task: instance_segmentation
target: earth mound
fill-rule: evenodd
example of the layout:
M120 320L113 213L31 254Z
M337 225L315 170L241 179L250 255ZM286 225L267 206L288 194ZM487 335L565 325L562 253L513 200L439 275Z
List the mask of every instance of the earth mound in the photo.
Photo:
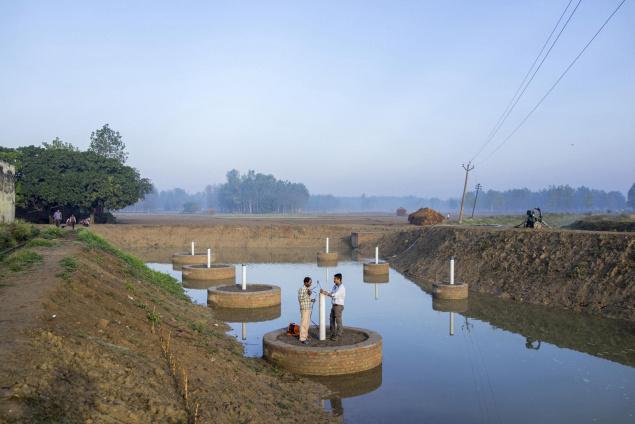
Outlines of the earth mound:
M434 225L442 223L446 219L443 215L436 211L432 209L428 208L421 208L418 210L408 215L408 221L410 224L423 226L428 225Z

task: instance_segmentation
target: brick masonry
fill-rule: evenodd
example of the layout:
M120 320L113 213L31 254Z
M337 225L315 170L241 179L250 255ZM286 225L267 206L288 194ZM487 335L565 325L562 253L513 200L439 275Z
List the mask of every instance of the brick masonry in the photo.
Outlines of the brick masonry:
M336 252L328 252L330 253L322 252L318 252L317 256L317 260L318 264L323 263L333 263L337 264L338 258L338 253Z
M433 298L432 302L432 306L433 310L443 312L453 312L462 313L467 312L468 308L468 299L457 299L453 300L449 299L445 299Z
M373 263L363 263L363 270L364 274L371 275L388 275L390 267L388 262L381 262L377 264Z
M378 333L365 329L346 326L345 331L358 331L364 333L369 337L362 342L348 346L324 347L299 346L291 345L277 339L279 335L286 332L286 328L273 331L266 334L263 338L263 345L264 357L271 362L294 373L304 375L339 375L352 374L372 369L382 364L382 338Z
M241 309L258 308L262 308L280 305L281 301L281 290L279 286L260 284L248 284L248 287L264 287L268 288L267 290L251 291L223 291L222 288L227 286L212 287L208 288L208 295L207 300L209 305L222 308L236 308Z
M212 264L212 266L208 268L206 264L201 265L184 265L182 269L183 275L183 279L194 280L205 280L210 281L235 279L235 268L233 265L221 264Z
M457 282L453 284L449 284L448 282L438 282L433 284L433 295L435 298L449 300L466 299L468 298L469 288L467 283Z

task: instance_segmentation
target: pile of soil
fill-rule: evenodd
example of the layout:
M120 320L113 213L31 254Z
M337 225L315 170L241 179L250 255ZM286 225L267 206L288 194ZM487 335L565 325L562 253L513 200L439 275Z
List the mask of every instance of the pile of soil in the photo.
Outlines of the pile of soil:
M418 210L408 215L408 221L410 224L422 226L433 225L441 224L446 218L440 213L430 208L421 208Z
M592 216L577 220L564 228L592 231L604 231L627 232L635 232L635 215L628 215L624 214L622 215L614 215Z
M335 420L320 408L319 399L328 390L314 382L306 381L271 366L264 359L244 358L242 346L226 333L229 327L214 318L212 309L195 305L164 281L148 271L143 272L122 254L70 240L63 240L55 247L38 249L44 260L27 272L13 273L0 269L3 276L0 282L0 340L0 422L155 422L159 423L312 422L328 422Z
M347 329L344 330L342 336L337 341L329 340L327 330L327 339L323 341L319 340L319 327L310 327L309 332L309 337L310 343L307 347L335 347L348 346L360 343L368 339L366 334L358 331L354 331ZM299 346L305 346L299 340L298 336L291 336L284 333L277 337L277 339L287 344Z

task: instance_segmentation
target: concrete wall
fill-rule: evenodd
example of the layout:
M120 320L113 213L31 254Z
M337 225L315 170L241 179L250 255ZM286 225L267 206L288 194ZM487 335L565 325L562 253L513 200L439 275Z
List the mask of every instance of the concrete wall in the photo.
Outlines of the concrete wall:
M15 167L5 162L0 161L0 223L12 223L15 219L15 182L14 178L15 174Z

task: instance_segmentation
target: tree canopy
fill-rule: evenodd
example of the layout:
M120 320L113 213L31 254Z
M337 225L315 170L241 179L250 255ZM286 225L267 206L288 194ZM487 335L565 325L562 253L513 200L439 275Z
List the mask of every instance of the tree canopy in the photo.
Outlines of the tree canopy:
M88 210L92 213L120 209L136 202L152 190L150 181L141 177L136 169L125 165L116 159L101 156L91 151L84 152L63 148L46 148L29 146L16 149L0 149L0 159L6 160L16 165L16 204L22 208L48 212L52 207L82 208Z
M111 129L107 123L103 127L91 133L90 140L90 145L88 150L106 158L115 159L121 163L125 163L128 157L128 153L125 151L126 147L119 132Z

